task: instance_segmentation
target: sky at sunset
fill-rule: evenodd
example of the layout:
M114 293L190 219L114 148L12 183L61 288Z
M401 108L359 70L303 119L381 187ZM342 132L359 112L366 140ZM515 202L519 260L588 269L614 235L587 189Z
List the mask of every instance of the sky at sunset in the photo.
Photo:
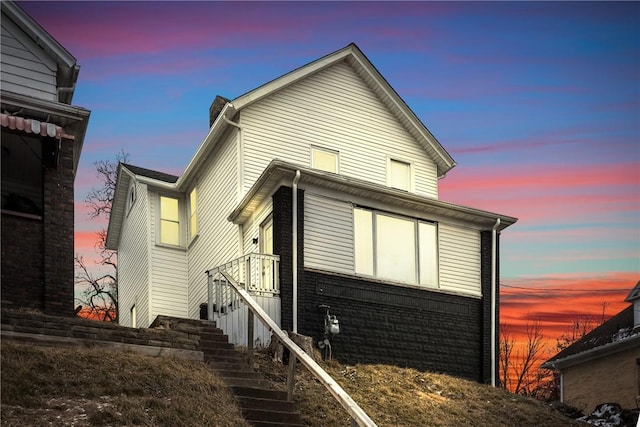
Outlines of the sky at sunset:
M458 163L440 183L440 199L520 218L501 236L501 319L517 326L529 318L541 319L548 337L555 340L572 320L588 314L608 318L627 306L623 300L640 278L640 23L640 2L609 3L587 2L477 2L349 3L139 2L19 2L20 6L76 57L81 68L73 103L92 111L76 181L76 252L92 256L95 232L106 224L88 220L82 199L96 182L93 161L111 159L123 148L135 165L180 175L208 130L208 109L217 93L231 99L354 41L403 99Z

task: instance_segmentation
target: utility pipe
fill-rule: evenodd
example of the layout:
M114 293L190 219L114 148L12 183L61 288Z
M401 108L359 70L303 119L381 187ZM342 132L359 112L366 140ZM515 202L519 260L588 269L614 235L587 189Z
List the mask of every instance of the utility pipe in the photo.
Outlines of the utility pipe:
M297 333L297 308L298 303L297 296L298 279L297 275L298 271L298 252L297 245L298 241L297 224L298 215L297 214L297 187L300 177L300 170L296 170L295 176L292 183L292 229L293 227L292 234L293 238L292 247L293 253L292 257L293 273L293 282L292 286L293 290L293 294L292 298L293 302L293 333Z
M496 385L496 294L497 290L496 287L497 265L497 229L501 222L500 218L497 218L496 222L492 229L492 251L491 258L492 256L491 273L491 384L494 388Z

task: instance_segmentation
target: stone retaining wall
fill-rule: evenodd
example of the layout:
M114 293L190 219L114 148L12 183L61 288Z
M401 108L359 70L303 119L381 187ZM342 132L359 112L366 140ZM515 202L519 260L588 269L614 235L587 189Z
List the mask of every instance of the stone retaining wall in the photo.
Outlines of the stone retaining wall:
M202 327L214 323L203 321L158 316L149 329L124 327L108 322L104 322L75 317L64 317L52 316L33 311L7 310L1 310L1 330L4 336L31 334L82 340L87 341L97 341L126 344L138 346L150 346L183 350L199 351L200 334Z

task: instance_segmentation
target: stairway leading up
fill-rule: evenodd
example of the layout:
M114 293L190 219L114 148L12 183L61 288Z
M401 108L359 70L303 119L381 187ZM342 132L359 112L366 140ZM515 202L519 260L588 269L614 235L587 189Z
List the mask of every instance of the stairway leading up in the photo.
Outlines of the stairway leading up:
M234 349L234 345L228 342L228 337L224 335L221 329L207 325L201 330L200 339L200 349L204 355L205 362L220 375L234 393L246 420L253 426L262 427L291 426L290 427L304 426L300 414L296 412L293 402L287 401L287 392L270 389L270 385L261 375L248 365L242 353Z

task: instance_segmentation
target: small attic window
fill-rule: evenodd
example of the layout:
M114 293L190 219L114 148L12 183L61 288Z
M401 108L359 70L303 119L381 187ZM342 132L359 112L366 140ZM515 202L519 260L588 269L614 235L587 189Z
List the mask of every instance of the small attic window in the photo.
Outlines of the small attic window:
M127 200L127 207L126 209L128 215L130 212L136 200L136 188L134 183L133 182L130 186L128 193Z

